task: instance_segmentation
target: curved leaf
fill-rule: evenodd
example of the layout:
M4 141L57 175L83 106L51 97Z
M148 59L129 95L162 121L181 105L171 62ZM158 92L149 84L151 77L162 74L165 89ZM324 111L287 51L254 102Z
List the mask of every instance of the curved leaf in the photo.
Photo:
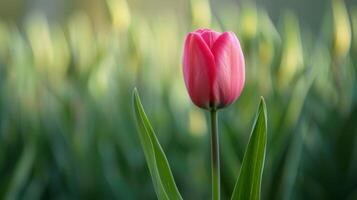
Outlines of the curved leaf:
M135 87L133 94L133 101L136 119L139 131L139 135L140 139L144 152L147 163L158 199L167 199L171 200L182 199L174 180L166 157L156 137L153 129L146 115Z
M239 176L236 183L232 196L231 200L256 200L260 199L261 182L264 164L266 150L267 136L267 120L266 107L265 102L263 96L261 98L257 113L248 145L245 152L242 165Z

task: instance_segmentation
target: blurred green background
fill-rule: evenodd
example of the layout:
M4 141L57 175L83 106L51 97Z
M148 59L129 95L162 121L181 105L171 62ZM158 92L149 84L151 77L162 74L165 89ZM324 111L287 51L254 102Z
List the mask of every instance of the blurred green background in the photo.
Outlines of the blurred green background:
M179 0L175 1L145 0L75 0L1 0L0 5L0 199L156 199L154 190L135 126L132 105L132 89L138 87L145 108L169 161L179 189L185 199L210 199L210 164L207 113L195 107L188 97L182 77L181 58L185 34L199 27L208 27L221 31L234 31L241 41L246 60L246 87L236 103L220 112L221 164L223 200L229 198L239 171L242 158L249 136L259 96L265 96L268 109L268 146L262 188L262 199L357 199L357 3L352 1L333 0L329 1L284 1L280 0L258 1Z

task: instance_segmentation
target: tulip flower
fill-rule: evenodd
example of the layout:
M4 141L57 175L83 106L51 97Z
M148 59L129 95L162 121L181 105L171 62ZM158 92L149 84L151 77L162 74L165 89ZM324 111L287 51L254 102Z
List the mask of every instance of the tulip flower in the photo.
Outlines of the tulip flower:
M183 56L183 71L185 83L188 93L194 104L210 111L211 137L212 193L213 200L220 200L220 172L219 149L219 142L217 122L217 110L227 106L234 102L241 95L245 80L245 65L244 58L239 41L233 32L227 32L221 33L208 29L199 29L188 34L186 38Z
M190 97L196 106L209 110L222 108L227 106L234 102L241 94L245 80L245 67L244 58L239 41L233 32L227 32L221 33L213 31L209 29L199 29L188 34L186 38L183 56L183 71L185 83L187 89Z
M235 101L241 95L245 80L245 68L244 57L238 40L234 33L230 32L219 33L208 29L200 29L188 34L186 38L183 56L183 71L185 83L190 97L195 104L200 107L206 109L210 112L211 144L211 161L212 193L212 200L220 200L220 162L219 145L218 122L218 113L219 109L227 106ZM232 194L232 200L241 199L260 199L261 182L265 156L267 127L266 108L263 97L261 99L247 148L244 155L241 169ZM145 155L154 184L158 199L182 199L174 181L168 162L149 121L147 118L136 89L134 89L133 98L133 103L141 140Z

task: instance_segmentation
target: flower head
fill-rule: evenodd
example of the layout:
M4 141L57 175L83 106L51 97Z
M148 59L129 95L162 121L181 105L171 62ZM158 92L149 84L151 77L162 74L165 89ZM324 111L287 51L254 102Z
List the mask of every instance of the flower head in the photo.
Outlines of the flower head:
M227 32L221 33L208 29L199 29L188 34L186 38L183 56L183 71L186 88L194 104L202 108L209 109L218 109L229 105L235 101L240 95L243 89L245 78L245 65L243 53L239 41L233 32Z

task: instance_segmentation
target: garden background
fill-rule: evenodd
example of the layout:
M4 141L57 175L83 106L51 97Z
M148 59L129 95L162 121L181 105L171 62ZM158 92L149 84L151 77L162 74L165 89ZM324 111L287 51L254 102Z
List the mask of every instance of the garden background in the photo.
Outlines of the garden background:
M0 199L157 199L139 140L132 109L132 90L137 87L142 98L142 102L166 154L178 187L184 199L210 199L210 165L207 114L193 105L189 98L183 81L181 61L185 34L200 27L208 27L221 31L234 31L241 42L246 61L246 83L243 93L236 103L220 112L221 170L223 200L229 198L237 177L260 96L265 96L268 112L268 145L262 187L262 199L357 199L357 2L350 0L318 0L314 1L272 0L268 1L194 0L161 1L157 0L62 0L1 0L0 5Z

